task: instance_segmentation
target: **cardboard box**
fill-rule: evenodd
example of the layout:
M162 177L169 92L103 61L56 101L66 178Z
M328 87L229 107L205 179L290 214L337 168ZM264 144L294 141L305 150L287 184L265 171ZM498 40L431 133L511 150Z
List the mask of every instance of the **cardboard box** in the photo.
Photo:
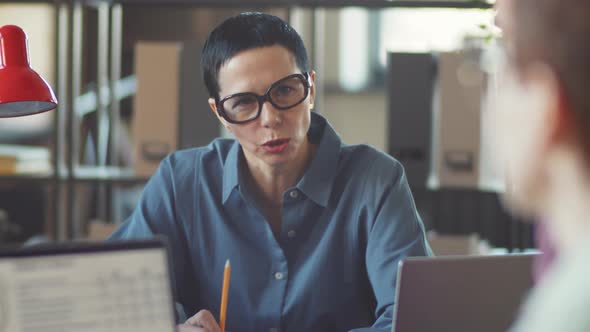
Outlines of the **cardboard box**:
M132 130L134 141L134 164L136 174L140 176L149 176L153 174L162 159L170 153L178 149L205 145L220 135L220 124L208 106L208 93L202 79L200 67L200 46L192 43L170 42L138 42L135 48L135 73L137 80L137 90L134 102Z
M431 174L429 180L429 187L434 188L444 187L467 188L478 188L480 180L481 114L486 77L480 68L480 51L475 50L460 52L441 53L438 57L438 75L433 112L433 130Z
M91 221L88 226L88 234L87 239L93 241L101 241L105 240L117 229L120 224L100 222L101 221Z
M482 255L489 254L490 250L489 246L486 241L482 241L477 234L463 235L440 235L433 232L428 232L428 240L432 250L436 256L445 256L468 255Z

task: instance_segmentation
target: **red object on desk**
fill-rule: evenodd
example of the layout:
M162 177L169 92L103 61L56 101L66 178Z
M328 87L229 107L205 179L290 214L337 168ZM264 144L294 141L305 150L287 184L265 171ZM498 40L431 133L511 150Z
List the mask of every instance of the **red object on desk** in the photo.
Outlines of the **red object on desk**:
M30 67L30 62L28 52L27 37L24 31L20 27L13 25L7 25L0 28L0 117L14 117L40 113L54 109L57 105L57 100L49 84L38 74Z

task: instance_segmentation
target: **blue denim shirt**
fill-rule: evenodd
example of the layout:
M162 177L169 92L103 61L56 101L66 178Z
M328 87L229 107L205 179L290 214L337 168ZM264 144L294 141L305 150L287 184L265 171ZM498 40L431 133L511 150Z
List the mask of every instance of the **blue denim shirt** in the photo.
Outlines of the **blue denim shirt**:
M202 309L210 310L215 316L219 313L224 264L229 258L232 268L226 327L231 332L248 331L347 331L359 327L391 328L398 262L408 256L429 255L431 251L425 239L424 227L416 210L402 166L389 156L367 145L344 145L336 133L323 117L313 112L308 138L318 147L315 156L298 184L283 193L281 233L276 237L245 186L240 171L244 169L244 161L240 145L235 140L217 139L206 147L178 151L167 157L147 184L137 207L131 216L113 235L113 239L141 238L159 234L167 236L171 245L178 302L189 317Z

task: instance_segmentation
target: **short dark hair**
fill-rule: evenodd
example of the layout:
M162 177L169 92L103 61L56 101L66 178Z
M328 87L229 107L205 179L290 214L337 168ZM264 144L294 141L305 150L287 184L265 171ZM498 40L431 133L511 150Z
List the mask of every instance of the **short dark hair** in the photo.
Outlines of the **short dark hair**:
M517 64L520 70L525 69L528 64L538 61L549 65L558 77L572 112L577 126L576 131L590 159L590 96L589 92L590 82L590 44L588 40L590 33L590 1L586 0L510 0L513 6L514 44L514 51Z
M212 31L208 37L203 48L201 60L201 65L203 72L204 81L210 96L219 101L219 88L218 77L221 66L223 65L239 52L254 48L278 45L285 47L292 53L299 68L303 73L309 71L309 63L306 49L300 36L290 25L280 18L269 14L254 12L247 12L227 19Z

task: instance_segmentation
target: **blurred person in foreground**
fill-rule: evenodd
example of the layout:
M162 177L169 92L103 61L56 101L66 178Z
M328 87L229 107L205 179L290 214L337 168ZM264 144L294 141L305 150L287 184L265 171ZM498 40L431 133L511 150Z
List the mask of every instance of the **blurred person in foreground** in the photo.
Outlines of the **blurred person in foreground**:
M590 303L590 285L587 281L590 270L590 45L590 0L500 0L498 21L504 32L505 63L500 75L498 94L494 98L491 116L497 131L498 154L506 167L510 186L504 199L515 213L543 220L558 254L556 261L526 302L513 331L555 332L560 331L590 331L590 316L587 311Z
M547 229L547 223L541 218L539 222L536 222L533 229L534 233L534 241L536 246L541 252L535 256L533 268L533 276L536 283L538 283L547 273L555 260L556 254L556 250L552 238ZM504 34L510 36L513 30L512 22L506 22L503 18L506 14L505 12L512 9L506 5L506 1L515 1L513 0L501 0L495 4L496 14L496 26L503 30ZM498 7L502 7L501 14L498 14Z

